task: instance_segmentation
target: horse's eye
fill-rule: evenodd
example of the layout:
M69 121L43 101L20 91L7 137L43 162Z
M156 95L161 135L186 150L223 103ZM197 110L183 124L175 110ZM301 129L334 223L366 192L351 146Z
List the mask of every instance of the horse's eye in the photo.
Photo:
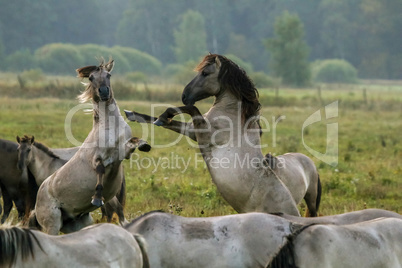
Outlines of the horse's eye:
M110 80L111 75L109 72L107 75L108 80L109 78Z
M201 75L205 77L209 74L204 71L202 71Z
M94 79L95 78L91 75L91 77L90 75L88 79L90 79L88 80L92 82Z

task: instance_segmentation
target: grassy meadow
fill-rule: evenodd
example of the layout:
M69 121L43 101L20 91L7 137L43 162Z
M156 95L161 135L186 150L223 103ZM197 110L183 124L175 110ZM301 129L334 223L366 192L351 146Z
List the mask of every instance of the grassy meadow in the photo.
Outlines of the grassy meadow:
M283 154L287 152L302 152L313 159L320 173L323 191L319 214L329 215L367 208L381 208L402 213L402 167L400 163L402 159L402 85L372 84L367 83L356 85L328 85L307 89L260 89L261 113L266 120L262 142L265 146L263 153ZM127 189L126 215L129 220L147 211L160 209L184 216L201 217L236 213L221 197L212 181L195 144L184 137L164 129L152 126L129 122L134 135L147 140L154 148L148 153L135 151L130 160L124 160ZM34 135L36 140L50 147L70 147L75 146L67 138L65 131L65 120L69 117L72 132L75 139L82 142L92 127L92 116L81 109L72 114L71 110L79 104L75 97L83 87L77 78L64 88L61 84L66 82L57 82L39 92L39 86L21 88L17 82L2 80L4 85L0 90L0 138L11 140L15 140L16 135ZM112 83L116 99L121 110L127 109L149 114L153 113L157 115L165 110L168 105L181 105L180 100L182 85L126 85L114 77ZM319 110L325 119L324 106L338 100L338 116L309 126L304 129L304 143L315 150L325 154L327 129L327 123L338 123L338 164L334 167L314 157L307 151L302 141L302 125L310 115ZM212 98L196 104L202 112L206 112L212 103ZM302 214L305 208L304 201L299 206ZM99 209L93 215L99 220ZM283 120L276 121L281 115Z

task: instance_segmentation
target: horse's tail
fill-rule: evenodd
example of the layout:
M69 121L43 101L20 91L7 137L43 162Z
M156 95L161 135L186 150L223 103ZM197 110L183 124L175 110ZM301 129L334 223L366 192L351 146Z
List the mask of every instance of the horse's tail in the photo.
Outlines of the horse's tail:
M316 207L316 211L320 210L319 209L321 199L322 191L322 187L319 174L317 173L318 178L317 183L317 190Z
M320 204L322 192L322 187L319 174L317 172L317 188L315 204L315 209L313 214L307 207L304 217L315 217L318 215L318 211ZM313 200L312 202L314 202Z
M285 237L285 242L273 258L266 268L298 268L295 262L295 256L293 240L303 231L307 228L315 224L302 225L293 223L290 223L290 228L292 233Z
M133 235L138 244L140 248L143 261L143 268L149 268L150 266L148 255L146 249L146 244L144 239L141 235L135 234Z
M44 251L35 235L31 230L23 228L16 227L12 227L7 229L0 229L0 267L13 266L17 260L18 254L22 254L21 255L22 260L26 260L30 256L34 259L34 241L38 245L41 250Z

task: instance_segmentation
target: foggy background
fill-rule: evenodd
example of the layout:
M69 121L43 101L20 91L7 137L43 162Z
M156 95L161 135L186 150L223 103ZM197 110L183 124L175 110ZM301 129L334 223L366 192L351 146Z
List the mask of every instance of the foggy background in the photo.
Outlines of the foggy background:
M382 79L402 79L402 0L255 0L251 1L229 0L95 0L71 0L67 1L45 0L36 1L28 0L0 0L0 71L19 71L36 67L34 58L46 53L44 46L54 43L83 44L94 44L109 47L118 46L134 48L147 55L153 56L164 66L193 60L198 61L200 57L208 52L234 55L252 67L253 71L261 71L268 74L272 73L269 62L271 56L264 40L274 37L274 25L277 18L287 10L290 14L297 15L304 28L304 40L308 46L308 62L326 59L344 59L353 65L358 71L359 78ZM188 47L194 58L186 58L185 53L179 50ZM93 62L76 63L76 67L93 64Z

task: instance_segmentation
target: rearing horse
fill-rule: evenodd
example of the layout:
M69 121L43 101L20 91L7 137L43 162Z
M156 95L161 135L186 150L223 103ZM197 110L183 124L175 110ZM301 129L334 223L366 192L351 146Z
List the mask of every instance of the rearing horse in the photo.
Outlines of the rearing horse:
M259 116L260 104L258 100L258 92L254 85L245 72L232 61L223 56L215 54L210 54L196 67L197 75L185 88L182 95L182 100L185 106L174 108L168 108L158 119L134 112L125 111L127 118L132 121L137 121L141 123L152 123L188 136L197 141L201 152L210 172L213 181L226 201L238 212L283 212L293 215L300 215L296 205L305 195L309 208L315 217L319 198L319 187L317 170L313 162L306 156L298 154L284 167L289 172L273 170L261 152ZM208 112L202 115L194 103L211 96L215 96L215 102ZM176 114L186 113L192 116L192 123L183 123L172 119ZM288 178L280 177L278 173L291 175Z
M120 188L123 176L123 168L122 161L130 156L137 146L141 150L150 151L150 146L138 138L132 138L131 129L124 120L115 101L110 83L110 79L114 61L110 61L106 63L102 62L99 66L89 66L77 69L78 77L88 78L89 82L84 92L79 97L79 101L84 102L92 99L93 107L93 128L75 155L63 166L45 180L41 185L38 191L35 210L30 220L31 225L35 224L35 218L44 231L50 234L57 234L60 230L65 233L76 231L92 223L92 219L89 213L113 198Z

